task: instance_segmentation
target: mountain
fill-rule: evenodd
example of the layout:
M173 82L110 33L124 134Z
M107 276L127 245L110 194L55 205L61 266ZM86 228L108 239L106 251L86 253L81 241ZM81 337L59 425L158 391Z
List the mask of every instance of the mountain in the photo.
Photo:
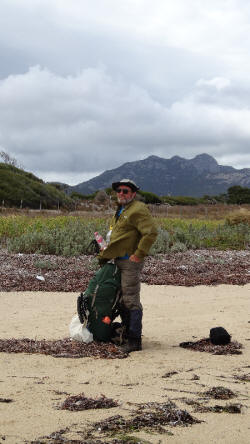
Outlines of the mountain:
M72 187L70 189L83 194L92 194L94 191L110 187L112 182L118 181L123 178L129 178L135 181L143 191L153 192L159 196L167 195L200 197L204 195L218 195L227 191L228 188L234 185L239 185L243 187L250 187L250 168L238 170L232 167L219 165L213 157L207 154L201 154L191 159L187 159L177 156L167 159L152 155L145 159L140 161L128 162L115 169L108 170L96 177Z
M40 204L43 209L48 208L48 209L60 207L64 207L68 208L73 207L73 202L63 191L55 186L45 183L34 175L21 169L11 165L3 163L0 163L0 201L1 205L27 208L40 209Z

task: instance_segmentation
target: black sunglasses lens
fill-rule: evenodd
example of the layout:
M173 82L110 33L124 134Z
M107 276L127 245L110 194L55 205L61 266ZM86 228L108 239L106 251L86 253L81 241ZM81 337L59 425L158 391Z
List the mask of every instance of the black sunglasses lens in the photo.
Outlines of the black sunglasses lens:
M125 189L117 189L117 191L116 189L117 193L122 193L126 195L127 193L128 195L129 190Z

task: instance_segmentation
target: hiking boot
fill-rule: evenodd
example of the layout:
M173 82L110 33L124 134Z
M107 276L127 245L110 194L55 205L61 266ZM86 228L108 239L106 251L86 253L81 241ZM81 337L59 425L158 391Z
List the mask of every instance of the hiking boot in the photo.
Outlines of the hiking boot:
M141 338L129 338L127 343L126 343L119 348L125 353L129 353L134 351L138 351L142 350L142 345Z

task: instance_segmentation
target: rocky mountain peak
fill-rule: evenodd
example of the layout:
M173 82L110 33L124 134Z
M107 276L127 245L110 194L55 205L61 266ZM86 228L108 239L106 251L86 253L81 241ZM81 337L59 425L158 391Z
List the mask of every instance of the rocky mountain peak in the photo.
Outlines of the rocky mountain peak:
M197 155L196 157L190 160L190 161L194 167L202 173L202 172L206 171L212 173L217 173L220 169L220 168L217 162L213 157L209 155L204 153L204 154Z
M119 180L124 177L128 177L136 182L140 187L144 191L152 192L160 196L171 194L177 196L190 196L217 195L225 192L231 185L238 185L248 187L250 186L250 169L238 170L232 167L220 166L213 157L207 154L201 154L191 159L186 159L177 155L169 159L163 158L153 155L143 160L128 162L113 170L108 170L96 177L73 187L70 188L84 194L90 194L97 190L104 189L110 187L112 182Z

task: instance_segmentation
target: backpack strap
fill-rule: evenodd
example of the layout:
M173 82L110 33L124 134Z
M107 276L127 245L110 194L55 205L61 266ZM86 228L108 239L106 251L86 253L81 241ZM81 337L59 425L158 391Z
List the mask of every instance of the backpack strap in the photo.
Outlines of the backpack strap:
M95 302L96 296L99 286L99 284L97 284L94 290L93 296L92 297L91 308L93 308Z
M87 325L89 310L88 312L87 301L88 296L85 296L84 293L81 293L79 297L77 299L77 311L80 322L85 326Z
M92 253L94 249L94 253L98 253L97 254L100 252L100 248L98 243L97 243L96 239L93 239L89 244L86 249L87 252L89 252L91 246L91 251Z

